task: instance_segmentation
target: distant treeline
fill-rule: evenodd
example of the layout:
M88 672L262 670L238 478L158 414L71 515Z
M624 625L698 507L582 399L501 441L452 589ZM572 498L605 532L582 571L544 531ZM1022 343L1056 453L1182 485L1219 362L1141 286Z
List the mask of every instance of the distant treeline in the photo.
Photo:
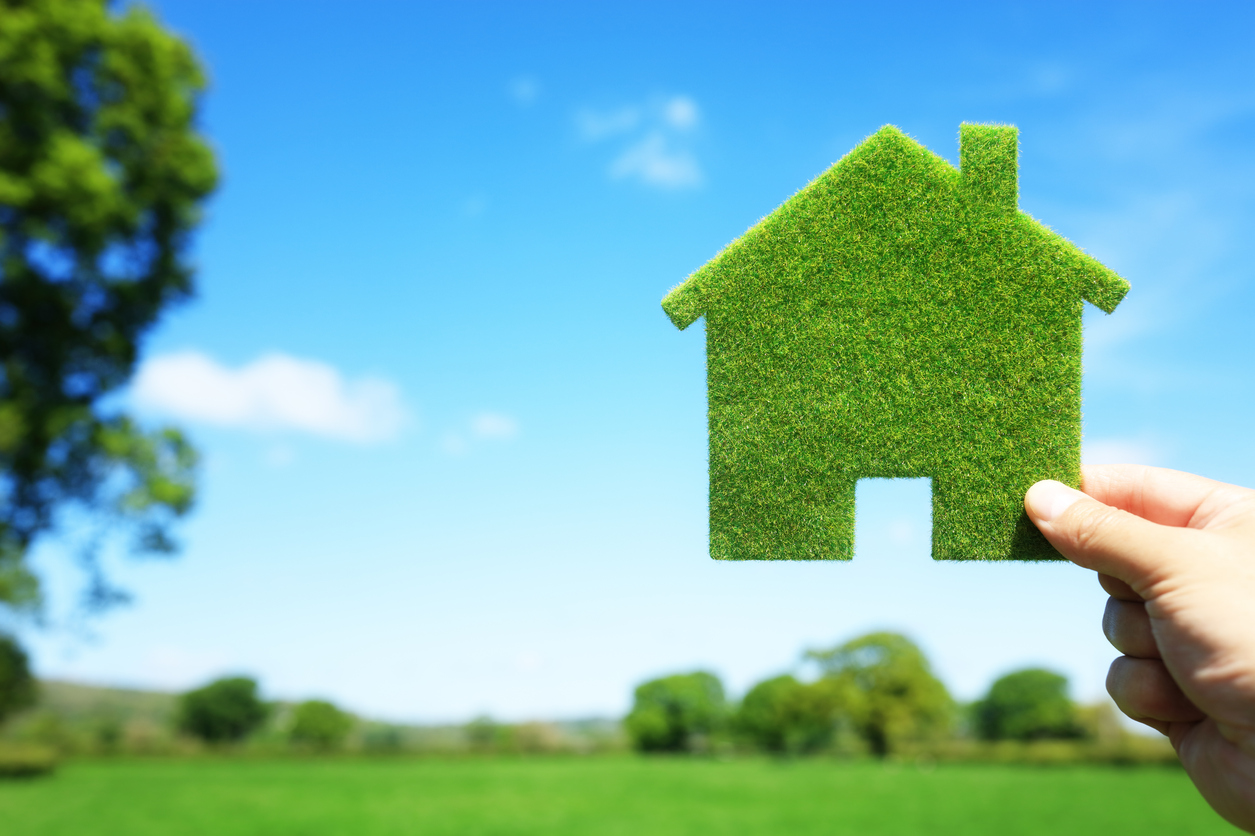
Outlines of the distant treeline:
M644 753L713 753L762 752L780 756L828 756L1038 762L1174 763L1175 755L1166 741L1127 732L1108 703L1080 707L1070 699L1065 675L1035 667L1011 672L994 681L984 697L970 704L957 703L935 673L922 650L903 635L876 631L829 649L807 651L801 661L815 673L806 682L787 672L754 684L739 701L729 700L718 676L706 671L675 674L645 682L636 688L633 708L623 723L633 748Z
M0 730L0 760L6 747L51 751L60 756L192 756L201 754L270 755L321 755L328 754L401 755L503 753L587 753L626 750L627 744L619 722L611 719L505 724L483 717L464 724L436 725L395 724L358 717L323 699L295 702L262 700L255 679L228 676L181 695L47 681L36 683L34 704L14 716Z
M460 725L426 726L386 723L354 716L327 700L268 702L262 698L256 680L245 676L221 678L180 695L31 680L24 656L12 655L0 671L0 732L0 761L6 751L34 752L45 760L66 756L248 754L475 755L479 754L602 753L632 749L651 754L732 756L759 752L781 757L872 757L893 759L1135 763L1176 761L1167 742L1127 732L1108 703L1082 707L1071 701L1065 676L1038 668L1010 672L996 680L982 698L966 705L954 700L919 647L902 635L878 631L827 649L803 653L798 671L782 673L753 685L740 699L730 699L719 677L706 671L679 673L644 682L635 689L633 708L624 720L596 719L568 722L498 723L485 716Z

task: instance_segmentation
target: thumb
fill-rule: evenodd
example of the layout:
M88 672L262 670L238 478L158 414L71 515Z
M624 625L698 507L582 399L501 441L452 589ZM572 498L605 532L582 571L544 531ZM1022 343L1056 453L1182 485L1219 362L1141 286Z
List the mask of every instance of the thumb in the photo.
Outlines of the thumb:
M1122 580L1140 594L1156 580L1171 571L1184 551L1182 540L1190 531L1156 524L1117 508L1106 505L1060 482L1047 480L1035 483L1025 495L1025 507L1029 517L1052 545L1066 557L1078 565Z

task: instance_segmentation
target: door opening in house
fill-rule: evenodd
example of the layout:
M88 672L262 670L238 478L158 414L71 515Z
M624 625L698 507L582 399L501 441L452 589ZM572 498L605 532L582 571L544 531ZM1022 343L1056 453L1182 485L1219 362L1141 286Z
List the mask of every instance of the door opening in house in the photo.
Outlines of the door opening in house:
M917 565L922 561L931 561L931 532L932 480L928 478L867 478L858 480L856 487L855 561L874 560L878 562Z

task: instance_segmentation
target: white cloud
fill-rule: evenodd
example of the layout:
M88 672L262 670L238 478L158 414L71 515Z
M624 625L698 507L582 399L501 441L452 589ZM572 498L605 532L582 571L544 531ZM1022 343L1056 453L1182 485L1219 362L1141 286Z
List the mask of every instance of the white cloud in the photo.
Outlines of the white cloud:
M665 103L663 110L665 120L673 127L681 131L687 131L697 126L699 118L698 110L695 102L687 96L675 96Z
M522 107L527 107L534 103L541 93L541 87L539 81L532 76L521 76L511 80L507 87L508 92L515 103Z
M1161 452L1157 445L1145 439L1117 438L1102 438L1084 441L1082 459L1085 464L1129 464L1158 465L1161 460Z
M488 439L510 439L517 436L519 429L517 421L510 416L488 412L477 414L471 421L472 432L478 437Z
M654 132L625 150L611 165L610 174L615 179L634 177L649 185L672 189L696 186L702 182L702 173L693 155L686 150L674 147L662 133Z
M590 110L582 110L576 114L576 124L581 137L592 142L631 131L640 124L642 117L642 109L634 106L626 106L617 109L601 112Z
M647 185L665 189L679 189L699 186L703 181L702 170L692 150L693 133L700 123L700 111L695 101L689 96L677 95L664 98L654 98L642 104L631 104L603 111L585 109L576 114L576 128L585 141L596 142L616 138L624 144L609 166L608 173L612 179L634 179Z
M396 436L408 419L396 385L376 376L347 380L333 367L321 362L273 352L235 370L222 365L210 357L194 350L154 357L142 365L133 383L133 396L139 406L193 421L259 430L296 430L323 437L361 443L384 441Z

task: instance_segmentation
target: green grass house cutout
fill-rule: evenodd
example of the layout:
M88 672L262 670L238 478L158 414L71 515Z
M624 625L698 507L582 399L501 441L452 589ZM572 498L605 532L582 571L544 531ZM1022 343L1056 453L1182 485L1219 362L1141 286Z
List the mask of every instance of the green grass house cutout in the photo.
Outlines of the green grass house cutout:
M932 556L942 560L1039 560L1059 557L1023 513L1023 494L1032 483L1045 477L1079 485L1083 299L1110 313L1129 289L1126 281L1018 208L1017 128L963 123L960 129L960 170L891 126L883 127L668 293L662 307L678 329L706 317L708 391L710 552L715 559L849 559L854 555L855 481L867 477L929 477L932 485Z

